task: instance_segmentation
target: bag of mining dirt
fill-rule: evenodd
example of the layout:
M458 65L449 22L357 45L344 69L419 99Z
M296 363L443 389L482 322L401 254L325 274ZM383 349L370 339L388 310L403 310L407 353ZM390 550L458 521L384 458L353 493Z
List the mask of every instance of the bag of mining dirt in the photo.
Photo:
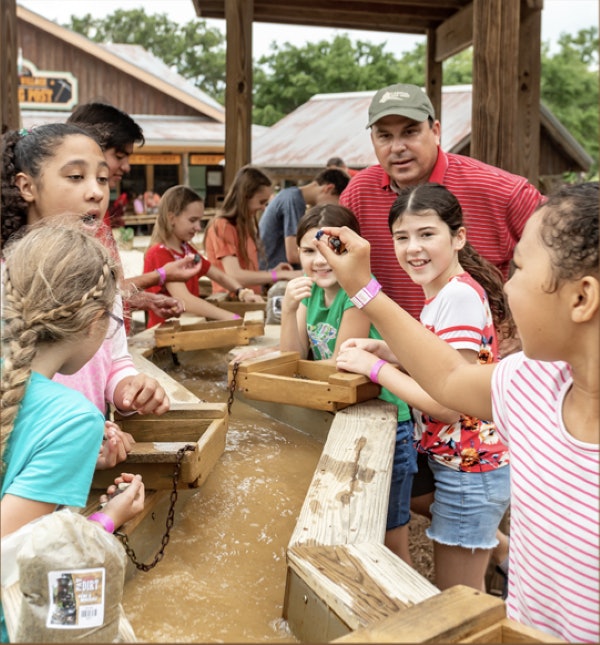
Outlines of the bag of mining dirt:
M83 516L65 509L45 516L33 525L31 530L25 537L17 556L21 602L19 617L14 641L19 642L113 642L117 642L126 563L126 554L119 540Z

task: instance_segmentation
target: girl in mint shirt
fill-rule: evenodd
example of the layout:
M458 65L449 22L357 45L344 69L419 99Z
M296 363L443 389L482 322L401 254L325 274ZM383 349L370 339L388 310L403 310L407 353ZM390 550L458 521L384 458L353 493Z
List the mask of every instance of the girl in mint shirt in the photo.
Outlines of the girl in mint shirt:
M303 276L290 281L287 286L282 306L280 349L284 351L298 351L303 359L309 358L335 365L337 354L342 343L351 338L381 338L364 313L354 305L340 285L335 274L323 256L313 245L317 232L324 226L346 226L360 234L358 221L349 209L335 204L314 206L300 219L296 237ZM410 499L413 477L417 470L415 449L413 443L414 424L408 405L383 387L379 398L398 406L398 423L385 540L386 546L411 565L408 547L408 525L410 518Z

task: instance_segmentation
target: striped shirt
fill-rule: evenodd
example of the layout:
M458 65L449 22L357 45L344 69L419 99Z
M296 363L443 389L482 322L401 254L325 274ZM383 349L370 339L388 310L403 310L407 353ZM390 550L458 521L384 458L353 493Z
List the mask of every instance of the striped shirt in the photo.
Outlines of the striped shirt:
M507 616L571 642L600 642L599 623L599 445L578 441L567 432L562 419L563 400L573 381L568 364L534 361L518 353L501 360L492 378L492 398L494 417L499 434L509 442L511 462L511 525L509 579Z
M527 220L542 199L540 192L524 178L464 156L446 153L439 149L438 158L429 180L446 186L458 199L462 208L469 241L486 258L501 269L506 276L513 251ZM362 236L371 243L371 270L381 284L385 293L415 317L419 316L424 300L421 287L412 282L408 276L398 265L388 224L388 215L396 196L391 186L389 177L379 164L364 170L354 177L340 197L340 204L350 208L359 220Z

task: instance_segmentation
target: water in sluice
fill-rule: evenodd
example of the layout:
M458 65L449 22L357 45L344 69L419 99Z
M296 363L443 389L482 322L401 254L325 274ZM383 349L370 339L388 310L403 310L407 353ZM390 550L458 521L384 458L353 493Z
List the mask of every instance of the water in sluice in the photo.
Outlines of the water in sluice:
M281 618L286 576L285 551L322 449L322 444L236 400L231 411L226 451L206 482L179 508L164 559L150 572L137 572L126 585L123 606L140 642L297 642ZM225 351L206 350L179 354L180 366L166 371L203 400L227 401L227 359Z

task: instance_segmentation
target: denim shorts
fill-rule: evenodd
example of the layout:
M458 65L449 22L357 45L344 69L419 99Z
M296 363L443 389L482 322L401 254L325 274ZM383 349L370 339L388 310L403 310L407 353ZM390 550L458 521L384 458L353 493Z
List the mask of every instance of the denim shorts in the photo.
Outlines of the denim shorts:
M397 427L390 491L386 530L390 530L408 524L410 517L410 502L413 477L417 471L417 455L413 440L414 424L412 420L398 422Z
M431 526L425 532L429 538L441 544L473 549L493 549L497 544L496 531L509 504L510 496L510 466L505 466L486 472L460 472L430 459L429 464L435 479L434 501L430 508L432 516Z

